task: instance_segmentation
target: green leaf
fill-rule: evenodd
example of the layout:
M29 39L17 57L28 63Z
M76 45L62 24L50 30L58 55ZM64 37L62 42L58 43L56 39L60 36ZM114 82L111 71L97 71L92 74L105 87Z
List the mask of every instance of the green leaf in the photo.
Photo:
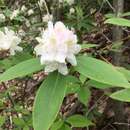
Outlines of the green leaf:
M69 117L66 121L74 127L87 127L93 125L93 123L89 120L83 116L81 115L76 115Z
M0 126L1 126L5 123L6 119L4 116L0 116Z
M59 130L62 126L64 124L63 119L62 121L61 119L53 123L53 125L52 125L50 130Z
M107 13L109 14L105 14L106 19L107 18L110 18L115 17L115 14L111 13Z
M65 95L66 89L66 77L56 72L50 74L49 75L45 81L42 84L39 89L36 97L35 100L33 114L33 121L34 129L37 130L49 130L50 127L54 121L57 115L63 100Z
M75 68L75 70L82 74L83 75L89 78L98 82L100 82L106 84L120 87L129 88L130 88L130 85L124 75L115 69L111 64L107 64L106 62L93 58L85 56L80 56L79 58L78 56L77 62L78 60L78 64Z
M78 79L79 78L77 78L73 76L70 76L70 75L66 77L67 86L66 95L69 94L76 93L80 88L80 84L78 83L80 83Z
M111 18L106 20L105 23L107 23L120 26L125 26L130 27L130 20L124 19L125 18L120 18L116 17L118 18Z
M10 80L16 78L25 76L40 70L44 68L42 67L44 66L40 65L39 59L35 58L31 59L30 59L22 62L10 68L2 74L0 76L0 82L2 82Z
M94 87L94 88L103 89L111 88L115 87L115 86L110 85L99 82L93 80L89 80L87 83L88 85Z
M66 95L71 94L78 92L80 88L80 84L70 83L68 84L67 82L67 86Z
M61 127L62 128L58 130L72 130L71 127L66 124L65 124Z
M118 91L112 94L110 97L117 100L125 102L130 102L130 89L125 89Z
M124 76L128 79L126 80L130 81L130 70L128 70L122 67L117 67L117 70L124 74Z
M15 125L20 126L22 127L26 125L26 124L22 118L13 118L13 121Z
M85 105L87 105L89 101L91 94L91 93L89 89L85 87L81 87L79 92L78 93L78 97L79 101Z
M130 16L130 12L126 12L121 15L122 17L129 16Z
M85 76L81 74L80 74L79 78L82 84L86 81L86 76Z
M29 130L31 129L27 126L26 126L22 129L25 130Z

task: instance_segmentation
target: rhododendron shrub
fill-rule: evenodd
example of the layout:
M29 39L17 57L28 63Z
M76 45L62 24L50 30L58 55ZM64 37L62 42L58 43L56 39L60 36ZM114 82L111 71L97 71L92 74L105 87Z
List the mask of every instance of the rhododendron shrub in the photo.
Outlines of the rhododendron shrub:
M77 44L77 36L70 30L66 27L65 26L62 22L56 22L54 26L52 22L48 22L48 28L42 32L42 36L41 38L39 37L36 38L37 40L40 44L35 47L36 54L41 56L40 57L41 64L45 64L45 72L47 73L52 72L56 70L62 74L64 75L68 74L67 63L67 62L76 67L77 63L75 55L79 52L81 48L80 45Z
M9 50L10 54L13 55L15 54L15 51L22 51L23 50L22 47L18 46L18 45L21 41L21 40L13 30L9 30L9 29L5 27L4 30L4 32L0 31L0 50Z

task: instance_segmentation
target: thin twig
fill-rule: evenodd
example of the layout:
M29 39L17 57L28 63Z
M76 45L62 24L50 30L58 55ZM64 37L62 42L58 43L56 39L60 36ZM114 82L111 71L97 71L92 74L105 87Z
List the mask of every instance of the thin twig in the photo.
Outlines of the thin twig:
M113 11L113 12L117 12L116 11L115 9L109 1L110 0L105 0L109 6Z
M115 122L112 124L117 125L121 125L130 126L130 124L129 123L125 123Z
M43 2L47 12L47 14L50 18L50 16L49 10L47 4L45 0L43 0Z

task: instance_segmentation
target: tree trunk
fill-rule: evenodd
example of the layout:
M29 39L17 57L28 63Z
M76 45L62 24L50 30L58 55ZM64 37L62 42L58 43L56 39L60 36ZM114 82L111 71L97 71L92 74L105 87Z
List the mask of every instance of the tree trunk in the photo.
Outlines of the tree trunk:
M120 123L124 123L126 120L125 121L124 110L124 104L123 102L113 101L112 100L113 104L113 110L115 114L115 121ZM117 26L113 28L113 40L115 43L116 45L119 42L121 42L123 37L123 31L121 27ZM115 13L116 17L120 17L120 14L122 14L124 9L124 0L113 0L113 5L115 9ZM115 52L113 55L113 64L117 66L120 66L122 63L122 57L123 59L122 53L123 47L122 49L121 47L120 52ZM126 130L128 129L127 126L117 125L118 130ZM115 89L111 91L115 91L118 89Z

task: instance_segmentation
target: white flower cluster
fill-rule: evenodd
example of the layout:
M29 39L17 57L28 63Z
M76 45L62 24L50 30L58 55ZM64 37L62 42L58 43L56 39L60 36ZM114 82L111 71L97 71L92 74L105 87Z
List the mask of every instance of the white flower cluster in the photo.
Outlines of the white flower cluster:
M44 0L39 0L38 3L41 8L44 2Z
M17 10L14 10L10 16L11 21L12 20L17 17L20 12L19 9L15 9Z
M22 13L23 12L26 12L27 10L26 6L24 4L21 8Z
M74 0L59 0L60 3L66 2L67 3L71 6L73 3L74 5Z
M22 51L23 50L21 46L20 48L18 45L21 41L21 40L14 31L10 30L9 29L5 27L5 28L4 32L0 31L0 50L9 50L10 54L10 55L14 55L15 53L15 51Z
M29 9L31 10L28 10L28 16L32 15L34 13L33 9Z
M53 15L49 14L51 15L45 14L47 15L44 15L42 19L44 23L45 22L48 22L53 20Z
M0 15L0 22L4 22L5 20L5 16L2 12Z
M71 65L76 66L77 64L76 57L75 59L75 54L77 54L80 50L81 49L80 45L77 44L77 36L73 33L74 32L70 30L61 22L56 22L54 26L52 22L48 22L48 28L42 32L42 37L38 37L36 38L37 40L40 44L35 47L36 54L40 56L41 64L44 64L45 66L45 72L47 73L52 72L56 70L64 75L68 74L67 62L69 62Z

